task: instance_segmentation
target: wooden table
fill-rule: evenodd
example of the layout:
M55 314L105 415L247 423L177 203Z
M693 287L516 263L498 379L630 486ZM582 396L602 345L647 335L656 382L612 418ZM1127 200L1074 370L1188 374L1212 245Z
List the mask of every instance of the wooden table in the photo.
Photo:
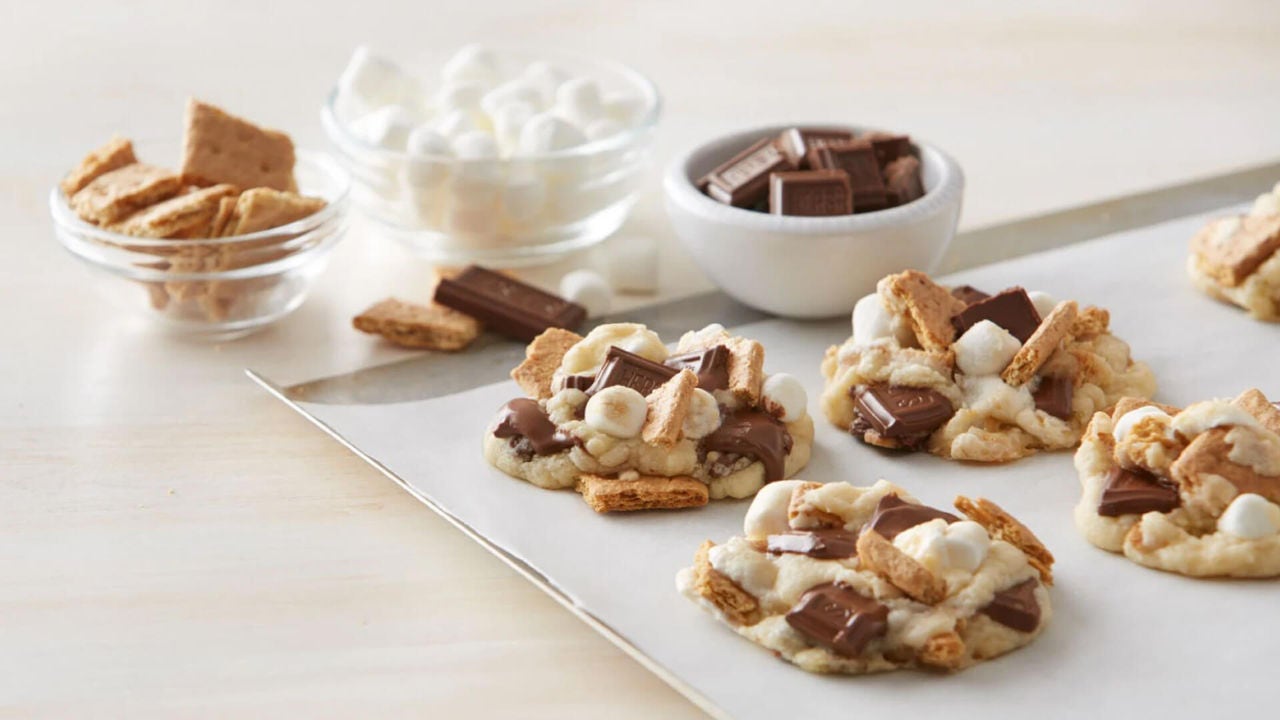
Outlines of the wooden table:
M715 131L769 121L840 119L909 130L953 152L970 178L963 226L974 227L1280 157L1279 4L1115 1L1096 13L1078 5L1034 11L1025 4L918 2L909 13L892 4L822 3L784 11L756 2L534 3L416 3L367 0L338 8L292 0L273 3L100 3L71 8L48 2L14 4L1 28L4 150L0 176L0 220L9 254L0 266L0 326L7 328L0 359L0 717L349 716L693 717L698 710L390 483L246 380L245 366L288 382L404 357L348 329L350 315L392 291L419 295L428 270L358 224L305 307L267 332L231 344L203 345L169 340L99 302L83 271L53 240L44 200L49 186L86 151L117 130L138 138L176 138L185 95L194 94L294 134L303 146L322 146L317 107L354 44L364 40L401 59L444 55L464 40L569 48L616 57L652 75L666 96L658 160ZM625 232L656 235L664 247L663 297L707 287L670 239L658 199L656 178ZM608 246L576 261L595 263Z

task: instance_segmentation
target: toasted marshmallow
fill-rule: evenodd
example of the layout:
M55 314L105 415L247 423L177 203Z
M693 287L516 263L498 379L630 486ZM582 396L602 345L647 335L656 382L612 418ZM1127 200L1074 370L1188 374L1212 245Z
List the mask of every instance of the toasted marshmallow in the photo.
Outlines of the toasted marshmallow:
M528 119L522 127L516 150L519 155L537 155L575 147L584 143L586 138L578 127L558 116L548 113L540 113Z
M403 107L392 105L381 108L361 117L351 124L351 130L359 137L371 144L389 150L402 151L406 149L409 136L416 124L416 117Z
M1027 295L1041 318L1047 317L1057 305L1057 300L1047 293L1039 291L1028 291Z
M704 437L718 428L721 423L720 413L718 403L712 394L699 388L694 390L687 413L682 426L682 432L685 437L694 439Z
M1218 530L1245 540L1255 540L1269 537L1280 532L1280 507L1257 494L1245 493L1236 497L1218 519Z
M612 303L612 289L603 276L593 270L581 269L570 272L562 277L559 286L559 294L563 297L584 306L591 317L598 317L608 313Z
M619 385L604 388L591 396L586 405L584 413L584 420L587 425L598 431L618 438L629 439L639 435L645 422L648 408L644 396L632 388Z
M1196 403L1183 409L1171 422L1171 428L1189 439L1214 428L1221 427L1240 426L1260 429L1261 425L1253 415L1241 408L1229 402L1221 400L1215 400Z
M854 343L860 345L865 345L880 339L894 336L891 317L883 302L877 293L873 293L860 299L855 305L852 315L852 328Z
M807 403L807 393L802 385L794 376L784 373L778 373L767 376L763 384L762 393L765 410L786 423L795 422L805 415Z
M1130 411L1118 418L1112 429L1112 435L1117 443L1122 442L1139 422L1148 417L1160 417L1167 420L1171 418L1166 412L1155 406L1143 406Z
M956 359L956 365L964 374L972 376L993 375L1002 372L1021 348L1021 343L1005 329L988 320L983 320L969 328L953 345Z
M894 538L893 543L897 548L913 558L931 572L940 577L957 571L967 574L973 574L986 558L990 545L989 535L983 527L971 521L964 521L948 524L945 519L938 518L902 531Z
M608 353L609 348L616 345L655 362L664 362L668 356L668 352L658 335L639 323L612 323L598 326L589 332L587 336L569 349L564 355L558 373L568 375L591 372L600 367Z
M773 482L763 486L756 495L746 513L744 520L744 535L751 539L763 539L772 534L781 534L790 530L788 512L793 491L806 482L792 479Z
M446 83L473 82L483 86L492 86L497 82L498 72L496 57L492 51L478 44L470 44L458 50L442 67L441 76Z

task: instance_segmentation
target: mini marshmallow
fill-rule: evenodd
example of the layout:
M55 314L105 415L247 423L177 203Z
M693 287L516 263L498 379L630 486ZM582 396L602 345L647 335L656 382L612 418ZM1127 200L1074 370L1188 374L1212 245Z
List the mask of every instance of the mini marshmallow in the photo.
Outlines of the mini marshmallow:
M619 293L652 294L658 291L658 255L655 240L646 236L628 236L618 238L610 244L608 257L609 261L608 274L612 285Z
M559 295L585 307L590 317L598 317L608 313L612 302L612 290L603 276L593 270L580 269L571 272L562 277L559 286Z
M636 94L615 91L603 94L602 101L603 111L606 116L612 119L624 127L631 127L637 124L645 106L644 98Z
M614 120L607 118L602 118L591 122L585 126L584 133L588 140L594 141L609 138L624 132L624 127Z
M743 526L745 537L752 539L763 539L772 534L781 534L790 530L788 514L791 498L795 489L805 484L803 480L783 480L766 484L757 493L746 513Z
M340 99L354 101L354 106L367 112L388 105L396 105L404 100L411 82L397 65L391 61L375 54L365 46L358 46L339 78L337 85Z
M569 77L568 73L557 65L542 60L531 64L523 71L521 78L540 91L542 106L550 106L555 100L557 90Z
M491 87L496 81L498 76L497 59L492 51L478 44L470 44L458 50L443 66L441 72L442 79L447 83L464 82L472 82Z
M795 422L805 415L807 404L807 393L802 385L794 376L784 373L777 373L768 376L763 383L762 392L765 409L785 423Z
M1039 291L1030 291L1026 294L1036 309L1041 318L1047 317L1057 305L1058 301L1047 293Z
M453 155L449 140L428 125L416 127L409 135L406 149L413 157L405 164L404 179L407 184L416 188L434 188L446 179L449 173L449 164L447 158ZM422 205L424 200L430 206L430 195L418 199L418 204ZM418 217L425 217L420 211Z
M430 125L422 125L413 129L407 137L407 150L410 154L418 156L447 157L451 156L453 152L449 139Z
M990 538L986 530L976 522L968 521L961 521L948 525L946 532L947 561L950 566L971 573L978 569L987 556L990 546Z
M471 82L446 83L436 94L434 100L439 111L446 112L452 110L464 110L470 112L478 112L481 108L482 99L485 95L485 87L479 83Z
M864 345L883 338L889 338L894 336L891 317L883 302L877 293L873 293L860 299L855 305L852 316L852 331L855 344Z
M990 540L985 528L971 521L962 521L950 524L940 517L900 532L892 542L898 549L911 556L932 573L940 577L956 570L970 575L981 566L989 551Z
M1002 372L1020 349L1022 344L1005 329L988 320L983 320L968 329L953 345L956 359L956 366L964 373L971 376L993 375Z
M687 413L682 426L683 435L687 438L697 439L705 436L716 430L721 423L720 413L718 403L712 394L699 388L694 390Z
M406 148L409 136L416 124L416 118L403 107L392 105L374 111L356 120L350 127L351 131L366 142L389 150L402 151Z
M1280 533L1280 507L1257 494L1247 493L1237 496L1222 514L1218 521L1218 530L1245 540L1258 540Z
M645 422L648 409L645 398L637 391L629 387L618 385L605 388L594 394L588 401L584 413L584 420L587 425L600 432L622 439L638 437Z
M453 138L451 145L453 151L457 158L464 160L473 160L494 159L498 157L498 149L493 136L482 131L474 130L459 134Z
M564 119L549 113L540 113L528 119L522 128L517 146L518 155L538 155L574 147L584 143L587 139L578 128Z
M604 110L599 87L595 81L589 78L579 77L564 82L556 91L555 102L555 112L577 126L583 127L603 115Z
M510 155L517 149L522 128L537 112L536 108L531 104L521 101L514 101L499 106L490 114L496 140L504 153Z
M1117 443L1122 442L1138 422L1147 417L1162 417L1166 419L1171 418L1166 412L1155 406L1142 406L1126 413L1117 420L1112 430L1112 435Z
M447 138L453 138L461 134L481 129L475 119L473 114L465 110L455 109L447 112L433 123L434 129L439 133Z
M522 103L536 109L541 107L543 103L543 97L538 88L528 81L517 79L502 84L486 93L480 100L480 106L485 113L492 117L497 114L499 108L512 103Z

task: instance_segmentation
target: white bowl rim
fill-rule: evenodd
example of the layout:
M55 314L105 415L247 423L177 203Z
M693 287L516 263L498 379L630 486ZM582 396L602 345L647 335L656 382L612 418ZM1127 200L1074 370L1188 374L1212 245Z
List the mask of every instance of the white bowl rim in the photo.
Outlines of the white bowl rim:
M938 147L910 133L906 133L920 150L921 162L936 166L940 174L939 183L920 198L904 205L868 213L820 217L776 215L727 205L707 196L697 188L689 167L691 161L714 145L735 143L776 134L787 128L835 128L852 130L860 134L880 128L833 122L804 122L755 126L724 133L687 147L669 163L663 182L665 194L684 210L707 221L777 234L816 235L850 234L910 223L950 207L964 188L964 175L958 163Z

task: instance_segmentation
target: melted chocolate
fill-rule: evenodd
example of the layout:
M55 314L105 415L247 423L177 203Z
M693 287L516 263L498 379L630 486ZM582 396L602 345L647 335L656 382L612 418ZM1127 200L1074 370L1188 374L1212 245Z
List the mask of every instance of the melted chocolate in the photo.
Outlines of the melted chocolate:
M573 438L561 433L536 401L528 398L517 398L503 406L501 415L494 432L495 437L512 440L512 447L520 452L523 445L520 440L527 441L527 446L535 455L550 455L569 449L574 445Z
M793 445L793 440L783 424L771 415L757 410L739 410L725 417L719 428L701 440L703 450L752 456L764 465L766 483L785 478L785 460Z
M856 545L858 534L842 529L823 529L812 531L795 531L767 536L767 551L774 554L790 553L801 554L820 559L836 559L853 557L857 554Z
M1035 597L1036 580L1030 579L1017 585L998 592L990 603L978 610L996 622L1012 629L1022 632L1033 632L1039 624L1041 616L1041 608Z
M1171 482L1147 472L1139 470L1128 470L1116 466L1109 474L1098 505L1098 515L1113 517L1128 514L1144 514L1151 511L1166 513L1176 508L1181 504L1177 488Z
M837 654L847 657L858 657L871 639L885 635L887 628L888 607L867 597L844 585L833 583L826 583L808 589L784 618L792 628L815 644L828 648Z
M906 502L896 495L892 494L883 496L866 527L877 532L888 540L892 540L900 533L914 526L939 518L944 519L948 524L960 521L957 516L928 506Z
M669 357L664 364L677 369L688 368L697 374L699 388L708 392L727 388L729 384L728 375L729 349L723 345L718 345L708 349Z

